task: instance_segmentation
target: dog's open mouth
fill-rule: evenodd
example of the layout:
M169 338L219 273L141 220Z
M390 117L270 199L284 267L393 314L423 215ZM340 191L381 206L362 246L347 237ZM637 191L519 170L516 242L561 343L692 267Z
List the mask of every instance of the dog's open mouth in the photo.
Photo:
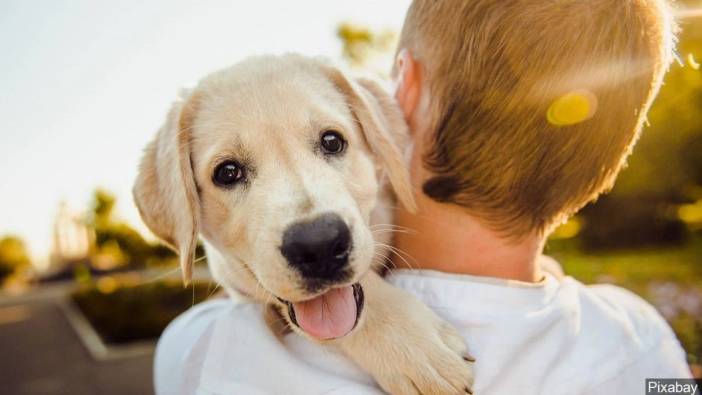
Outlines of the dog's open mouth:
M290 302L280 299L287 307L290 320L309 335L321 340L325 340L343 337L352 331L357 324L362 313L364 302L363 289L359 283L339 288L334 288L310 300L299 302Z

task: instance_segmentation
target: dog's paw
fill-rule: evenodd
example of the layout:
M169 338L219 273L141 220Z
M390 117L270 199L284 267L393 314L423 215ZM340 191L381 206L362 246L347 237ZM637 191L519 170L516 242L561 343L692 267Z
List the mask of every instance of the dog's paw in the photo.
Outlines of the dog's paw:
M347 339L342 341L342 348L361 366L374 377L378 384L387 392L394 395L452 395L472 393L474 359L470 356L463 340L453 327L441 319L421 302L410 295L383 282L368 284L376 288L367 290L366 295L367 306L365 319L360 328Z
M472 394L473 377L473 365L475 361L467 352L466 346L461 338L452 327L442 321L437 317L433 317L433 326L422 328L411 336L414 340L403 344L399 350L392 354L394 358L388 358L385 363L389 365L381 374L376 376L377 383L386 391L392 394L427 395L445 395ZM415 332L412 328L406 328L405 331ZM386 341L398 341L399 339L390 338ZM430 318L423 314L425 319Z

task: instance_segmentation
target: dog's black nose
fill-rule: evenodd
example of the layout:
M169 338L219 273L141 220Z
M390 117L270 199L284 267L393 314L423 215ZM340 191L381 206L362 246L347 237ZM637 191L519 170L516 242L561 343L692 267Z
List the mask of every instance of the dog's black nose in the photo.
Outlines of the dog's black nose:
M300 222L292 225L284 232L281 252L290 265L298 269L304 277L331 280L339 279L345 275L344 269L348 262L349 253L351 248L351 237L349 228L337 214L324 214L309 222Z

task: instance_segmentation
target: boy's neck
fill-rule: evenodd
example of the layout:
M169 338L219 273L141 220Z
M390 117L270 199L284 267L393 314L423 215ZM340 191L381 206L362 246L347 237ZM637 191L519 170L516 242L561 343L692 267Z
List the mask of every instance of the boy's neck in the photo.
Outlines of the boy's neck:
M396 224L401 228L395 233L394 246L401 251L402 257L393 257L394 265L399 268L428 269L449 273L466 274L531 282L539 282L543 276L538 260L543 248L544 238L535 235L518 242L507 240L497 235L458 207L435 202L424 195L419 195L418 200L419 211L415 214L400 209L396 216Z

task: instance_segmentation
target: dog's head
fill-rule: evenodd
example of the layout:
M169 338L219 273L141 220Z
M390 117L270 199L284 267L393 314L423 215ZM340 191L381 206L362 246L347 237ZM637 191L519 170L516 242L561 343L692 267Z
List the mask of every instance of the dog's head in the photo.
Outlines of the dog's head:
M356 282L368 271L376 253L369 219L377 201L380 179L386 175L402 203L412 209L414 202L398 141L407 128L395 103L371 82L348 80L340 71L315 60L289 55L254 58L208 76L172 107L162 128L147 148L133 193L143 219L153 232L179 251L184 279L189 279L198 234L211 246L211 268L216 279L227 288L242 290L263 300L278 300L286 306L289 319L315 338L331 338L347 334L357 322L362 308L362 290Z

